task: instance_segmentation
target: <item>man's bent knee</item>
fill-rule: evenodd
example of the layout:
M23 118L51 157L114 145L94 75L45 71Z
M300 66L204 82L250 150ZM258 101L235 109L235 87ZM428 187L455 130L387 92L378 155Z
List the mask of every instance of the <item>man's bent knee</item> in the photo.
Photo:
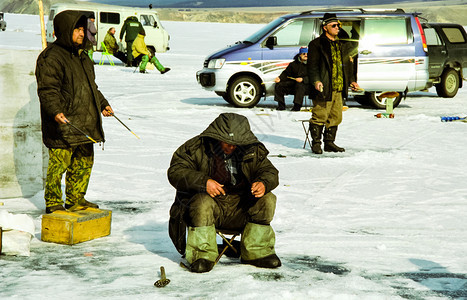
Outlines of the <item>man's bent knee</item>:
M214 224L214 208L216 204L213 198L205 193L199 193L192 197L189 206L189 214L191 221L191 225L194 227L209 226Z
M262 224L267 225L272 221L274 216L276 204L276 197L271 191L262 197L258 199L255 205L249 209L250 221L254 223Z

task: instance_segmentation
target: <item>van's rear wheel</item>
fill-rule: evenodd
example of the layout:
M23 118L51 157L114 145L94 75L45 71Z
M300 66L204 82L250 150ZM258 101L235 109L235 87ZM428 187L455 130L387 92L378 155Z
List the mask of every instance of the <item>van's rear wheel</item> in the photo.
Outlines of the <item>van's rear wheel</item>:
M441 81L440 83L435 85L435 86L438 96L446 98L450 98L454 97L457 93L459 88L460 81L459 74L453 69L449 68L444 71L441 77Z
M383 92L366 92L365 95L367 99L367 103L371 106L372 106L378 109L385 109L386 107L386 100L385 98L381 99L381 100L377 98ZM402 99L402 92L399 92L399 96L394 99L393 102L393 108L397 107L400 103Z
M249 108L253 107L260 101L261 95L261 89L259 83L254 78L247 76L241 76L233 81L229 86L227 96L229 97L230 103L238 107L245 108Z

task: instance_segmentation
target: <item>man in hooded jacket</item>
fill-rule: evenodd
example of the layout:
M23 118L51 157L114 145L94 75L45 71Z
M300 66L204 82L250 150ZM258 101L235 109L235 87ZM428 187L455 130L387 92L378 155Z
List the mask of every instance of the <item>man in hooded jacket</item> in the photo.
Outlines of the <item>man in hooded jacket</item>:
M269 152L251 131L247 117L232 113L222 113L201 134L189 140L177 149L172 158L168 172L169 181L177 190L175 201L170 210L169 233L174 244L180 254L184 254L192 272L209 272L213 267L218 254L216 239L216 228L236 230L242 231L241 244L241 262L259 267L272 268L280 267L281 263L274 250L275 234L270 224L275 212L276 196L271 192L278 184L278 171L267 158ZM187 224L188 228L187 240L185 237Z
M64 11L54 16L54 30L57 40L43 51L38 57L36 67L36 75L41 111L43 142L49 149L49 159L44 197L46 204L46 213L70 208L76 205L98 207L98 205L87 201L84 198L88 185L94 158L93 142L104 142L104 135L100 113L107 117L114 113L108 102L100 92L95 82L94 64L83 50L86 40L86 17L77 11ZM65 209L63 205L61 183L62 176L66 172L66 194Z

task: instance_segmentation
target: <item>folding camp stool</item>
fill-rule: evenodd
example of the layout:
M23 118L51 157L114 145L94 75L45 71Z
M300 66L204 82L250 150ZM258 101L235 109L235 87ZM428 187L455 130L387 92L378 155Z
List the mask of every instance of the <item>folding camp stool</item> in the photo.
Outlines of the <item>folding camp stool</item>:
M103 65L105 59L107 56L108 62L109 60L110 65L115 66L115 65L111 57L112 57L112 54L109 53L107 48L104 43L105 42L101 42L101 46L103 51L101 55L101 58L99 62L99 65Z
M229 248L237 254L239 253L239 249L236 249L234 245L233 244L234 239L241 234L241 231L237 230L224 229L220 229L216 228L216 232L223 240L226 244L222 251L221 251L216 259L215 263L217 264L220 259ZM226 237L226 235L232 236L230 238Z
M305 134L305 137L303 149L307 148L306 147L307 141L310 148L310 149L312 148L311 141L309 137L310 131L310 120L309 119L305 120L298 120L302 122L302 126L304 130ZM307 124L308 126L304 125Z

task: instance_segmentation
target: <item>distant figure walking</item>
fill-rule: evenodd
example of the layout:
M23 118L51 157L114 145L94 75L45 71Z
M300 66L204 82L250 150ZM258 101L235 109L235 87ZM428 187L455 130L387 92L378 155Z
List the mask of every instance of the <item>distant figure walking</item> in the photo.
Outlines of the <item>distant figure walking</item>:
M127 67L131 67L133 64L132 46L134 41L138 35L138 33L142 30L144 30L142 25L135 16L129 16L125 21L120 33L120 41L121 43L124 35L125 35L126 48L127 56Z

